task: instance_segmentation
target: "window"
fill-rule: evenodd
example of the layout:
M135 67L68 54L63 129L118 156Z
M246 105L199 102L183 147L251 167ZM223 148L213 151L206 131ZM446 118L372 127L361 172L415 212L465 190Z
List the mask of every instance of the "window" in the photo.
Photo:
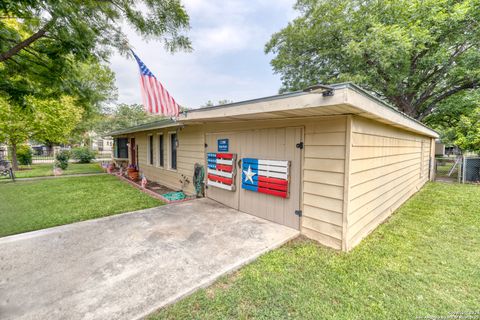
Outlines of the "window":
M161 167L164 167L164 138L163 134L161 134L158 136L159 140L159 156L158 161L159 161L158 165Z
M171 133L170 136L170 168L173 169L177 169L177 134L175 133Z
M116 158L127 159L128 157L128 148L127 143L128 145L128 139L126 138L117 138L115 139L114 152L114 157Z
M148 164L153 165L154 161L153 141L153 135L149 135L148 138L148 146L147 150L148 154L147 153Z

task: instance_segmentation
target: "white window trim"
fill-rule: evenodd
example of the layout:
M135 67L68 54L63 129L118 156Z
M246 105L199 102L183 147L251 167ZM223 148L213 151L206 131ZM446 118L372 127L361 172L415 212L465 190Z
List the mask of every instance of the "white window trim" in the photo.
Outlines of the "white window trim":
M146 164L149 166L154 166L155 162L155 156L154 151L155 149L153 145L154 145L154 141L153 134L148 134L147 137L147 145ZM151 150L153 153L153 158L151 163L150 161L150 154ZM150 145L150 137L152 137L152 145Z
M178 147L177 150L177 169L174 169L170 166L172 165L171 152L172 154L171 136L172 134L176 134L177 136L177 142L178 140L178 135L177 131L169 131L168 134L168 143L167 141L168 149L168 165L167 167L169 171L177 172L178 170Z
M165 151L165 136L163 132L159 132L161 133L157 133L157 145L159 150L158 150L156 166L163 169L167 166L164 165L166 164ZM160 164L160 136L163 136L163 157L164 163L162 167Z

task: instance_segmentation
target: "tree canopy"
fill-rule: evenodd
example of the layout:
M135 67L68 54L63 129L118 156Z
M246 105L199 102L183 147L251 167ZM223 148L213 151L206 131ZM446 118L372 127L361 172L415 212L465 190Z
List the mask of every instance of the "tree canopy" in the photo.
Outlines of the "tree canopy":
M162 39L166 47L171 50L182 48L190 48L189 39L182 33L189 28L189 18L179 0L145 0L141 1L127 0L91 1L77 0L2 0L0 4L0 26L1 32L0 61L7 61L23 50L33 54L48 51L52 54L62 55L71 54L78 58L88 58L92 55L107 58L112 48L124 52L129 49L126 45L126 37L120 26L123 21L146 39L151 38ZM21 30L14 29L6 22L10 17L21 22Z
M463 151L480 152L480 89L470 90L459 93L448 98L441 102L433 112L424 119L425 123L438 131L442 142L449 146L456 145Z
M52 144L58 144L67 142L69 136L82 118L83 108L78 106L74 98L67 96L62 96L58 98L45 99L32 96L26 97L28 108L23 108L17 104L9 102L3 97L0 97L0 142L7 142L11 148L14 169L17 169L16 152L18 145L24 143L29 139L40 141Z
M183 33L189 28L189 18L179 0L146 0L142 1L124 0L96 1L70 0L5 0L0 2L0 63L0 90L7 94L9 100L13 100L22 105L26 95L39 95L60 94L75 95L83 101L85 107L90 108L92 104L107 101L113 90L113 74L104 63L114 49L122 53L127 53L129 49L127 39L121 28L122 23L131 27L146 39L161 39L169 50L190 49L190 41ZM89 80L83 74L94 75ZM95 69L85 73L86 68Z
M94 126L93 130L100 134L107 134L112 131L134 126L162 119L164 117L151 115L147 113L142 105L136 104L129 105L127 104L120 104L114 108L110 108Z
M281 91L302 89L313 84L352 81L375 93L394 105L400 110L417 119L423 120L445 100L462 92L477 87L480 83L480 0L298 0L295 7L300 13L299 17L273 36L266 46L266 52L276 54L271 63L275 72L281 75L283 85Z
M480 106L474 110L474 111L470 116L466 116L462 115L459 120L455 129L455 143L461 150L468 151L476 152L477 154L480 153Z
M189 28L189 17L179 0L117 0L101 1L65 0L0 0L0 88L2 125L4 130L0 139L9 141L9 145L22 143L29 139L34 139L40 142L53 143L65 142L66 137L74 140L93 128L102 117L104 106L116 98L116 89L114 83L114 74L106 63L111 53L115 50L123 54L128 54L128 41L120 26L126 25L145 38L161 40L168 50L190 49L190 42L185 33Z

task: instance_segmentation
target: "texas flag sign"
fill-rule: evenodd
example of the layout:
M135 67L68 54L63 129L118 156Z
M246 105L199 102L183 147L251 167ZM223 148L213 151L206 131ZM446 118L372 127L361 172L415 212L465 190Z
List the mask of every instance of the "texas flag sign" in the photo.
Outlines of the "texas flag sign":
M207 153L207 161L208 165L207 170L207 185L231 191L235 191L235 166L236 154L228 153Z
M266 160L251 158L242 158L242 187L243 189L261 193L268 194L284 198L288 198L289 192L288 188L289 184L289 175L290 161Z

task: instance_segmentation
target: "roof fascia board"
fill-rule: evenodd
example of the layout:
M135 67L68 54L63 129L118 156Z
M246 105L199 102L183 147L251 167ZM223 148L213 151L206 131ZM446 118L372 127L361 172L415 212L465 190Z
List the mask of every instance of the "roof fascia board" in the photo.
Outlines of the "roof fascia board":
M298 110L326 106L343 104L345 99L343 94L337 90L335 95L325 97L321 94L311 93L298 93L294 95L285 95L280 99L274 99L260 100L242 104L236 104L221 106L217 108L207 108L201 112L188 112L180 118L180 121L185 122L202 120L215 119L226 117L232 117L244 115L250 115L260 113L267 113L281 111Z
M357 86L350 84L346 97L346 104L356 108L363 112L368 113L383 119L397 124L403 127L425 135L437 138L439 137L438 133L416 120L383 102L379 99L374 97L370 94Z
M165 128L182 126L183 124L179 122L173 122L175 123L164 124L164 125L160 124L156 124L156 125L152 124L149 126L143 125L137 126L115 131L108 133L112 136L116 136L121 135L138 132L142 132L147 131L160 129Z

